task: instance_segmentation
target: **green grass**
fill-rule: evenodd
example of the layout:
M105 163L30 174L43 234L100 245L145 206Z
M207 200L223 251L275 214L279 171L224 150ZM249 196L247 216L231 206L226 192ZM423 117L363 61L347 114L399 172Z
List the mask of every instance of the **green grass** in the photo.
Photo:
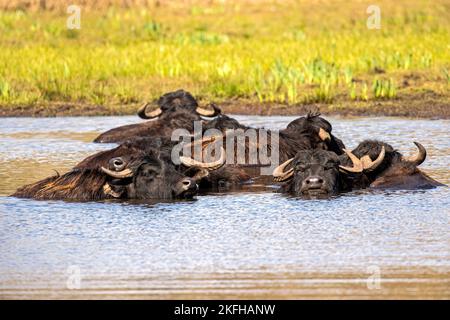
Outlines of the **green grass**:
M0 13L0 106L9 108L67 102L95 105L103 105L113 108L135 104L152 99L167 91L184 88L205 99L220 101L237 98L253 101L293 104L300 103L331 103L349 100L371 101L392 99L429 90L448 97L449 93L450 47L450 5L444 0L433 1L395 1L379 1L382 15L382 30L370 30L366 28L366 3L326 2L320 6L302 1L293 6L273 5L260 6L222 5L177 9L164 7L134 10L117 9L111 8L103 12L82 12L81 30L66 30L66 13L41 12L35 13L17 11ZM404 78L419 75L409 86L402 86Z

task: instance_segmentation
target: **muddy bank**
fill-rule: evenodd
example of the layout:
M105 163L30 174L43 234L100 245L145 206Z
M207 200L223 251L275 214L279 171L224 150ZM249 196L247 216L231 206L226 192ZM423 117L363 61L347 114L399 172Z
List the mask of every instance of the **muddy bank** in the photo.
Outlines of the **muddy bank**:
M228 100L217 103L225 113L247 115L295 115L304 114L311 110L319 110L323 115L358 116L390 116L416 118L443 119L450 119L450 97L421 95L405 97L392 100L368 101L344 101L327 104L323 103L290 105L275 103L261 103L250 100L238 99ZM48 105L23 106L19 107L0 106L0 117L46 117L69 116L95 116L128 115L135 114L140 105L134 104L115 106L92 105L75 103L55 103ZM204 105L210 101L201 101Z
M356 102L343 104L317 104L288 106L284 105L269 104L261 105L262 104L225 103L221 106L225 113L235 114L252 115L256 114L263 115L297 115L304 114L311 110L318 110L324 115L335 115L351 117L354 116L386 116L416 118L443 119L450 119L450 102L426 102L420 101L416 103L410 101L406 102L398 101L382 101L380 102L370 102L360 103Z

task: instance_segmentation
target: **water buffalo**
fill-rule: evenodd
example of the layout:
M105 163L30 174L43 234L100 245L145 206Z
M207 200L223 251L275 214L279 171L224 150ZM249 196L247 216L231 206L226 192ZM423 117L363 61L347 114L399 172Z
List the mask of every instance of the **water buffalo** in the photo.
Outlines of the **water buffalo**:
M282 191L296 195L316 196L331 195L343 191L370 187L375 188L396 188L405 189L428 188L442 185L425 174L416 167L425 160L426 154L425 148L416 142L419 152L415 157L405 157L386 143L373 140L366 140L361 143L352 151L344 150L345 154L339 155L330 151L318 149L301 151L294 157L286 161L274 170L273 175L276 182L286 182L282 187Z
M338 154L343 153L342 149L345 147L342 141L332 135L331 132L332 128L330 124L317 113L310 113L291 122L285 129L279 131L248 127L225 115L220 115L206 124L204 132L209 129L215 129L226 133L224 134L218 133L222 144L225 148L227 152L227 166L234 165L245 170L252 178L258 177L262 179L260 175L260 168L268 164L260 162L260 155L267 153L273 161L272 152L276 152L278 157L276 161L283 162L293 157L301 150L321 149L326 150L331 150ZM238 159L239 148L244 148L245 158ZM234 141L233 146L234 150L230 150L229 141ZM250 161L252 154L255 161ZM277 141L279 146L272 145ZM275 135L277 136L277 140L272 139Z
M160 97L155 106L149 103L140 108L138 112L139 117L146 119L156 119L154 120L141 123L122 126L110 130L98 136L94 141L98 143L120 143L132 138L141 137L170 136L173 130L182 128L193 132L194 121L198 121L202 120L201 116L210 117L214 117L220 114L221 110L213 104L210 105L210 109L201 108L195 99L189 92L182 90L167 93Z
M418 150L417 154L407 157L403 155L388 144L377 140L366 140L357 146L352 152L358 157L362 159L366 157L372 159L376 159L376 154L380 153L382 149L385 149L385 157L378 167L374 170L366 172L365 174L370 182L370 188L376 188L403 189L420 189L431 188L443 185L430 177L420 170L417 167L425 161L427 154L426 150L419 142L414 142Z
M199 181L207 176L210 170L218 169L224 161L224 151L218 162L210 163L200 163L194 168L187 160L183 165L183 170L173 164L171 157L171 145L158 145L159 141L144 139L135 139L126 142L113 149L100 152L85 159L68 172L62 175L53 176L20 188L11 196L39 199L67 199L87 201L118 198L125 199L157 199L190 198L197 193Z

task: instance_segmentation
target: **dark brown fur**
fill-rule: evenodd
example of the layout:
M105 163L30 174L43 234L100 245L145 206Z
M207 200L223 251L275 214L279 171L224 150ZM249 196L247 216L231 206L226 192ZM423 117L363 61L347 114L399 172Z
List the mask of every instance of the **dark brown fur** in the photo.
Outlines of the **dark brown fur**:
M229 128L245 130L252 129L257 132L257 140L256 144L251 144L248 138L245 139L245 145L246 165L237 163L237 151L238 143L234 144L235 164L245 170L249 176L254 177L258 176L260 171L253 168L263 165L259 162L253 165L249 163L249 154L251 150L256 150L256 154L260 155L262 149L266 147L260 143L260 135L264 132L267 136L267 146L269 158L272 151L271 136L276 133L279 137L279 162L282 163L291 158L295 157L300 150L310 150L314 149L331 150L337 154L341 154L344 147L342 141L332 136L331 141L322 141L319 136L320 127L330 133L331 128L331 124L316 113L295 119L286 128L280 131L269 130L262 128L254 128L245 126L233 119L225 115L220 116L210 122L208 129L215 128L225 132ZM238 132L230 132L222 139L222 144L226 149L226 138L239 136Z
M173 165L171 157L172 148L176 143L164 138L153 139L145 138L137 138L126 142L113 149L100 152L88 157L75 166L72 170L60 176L53 176L20 188L12 196L44 200L69 199L81 201L88 201L117 198L104 193L103 189L106 183L115 192L120 194L120 198L147 199L167 199L187 194L177 191L184 186L180 182L187 179L206 187L213 187L223 183L227 186L241 183L249 178L244 171L237 168L225 167L215 171L197 181L196 178L199 168L188 168L182 165ZM111 177L99 169L103 167L114 170L111 160L121 158L128 168L132 169L134 176L129 178L119 179Z
M282 186L282 192L298 195L330 195L349 190L369 188L396 189L422 189L431 188L442 185L428 176L418 169L416 164L402 159L402 155L389 144L375 140L366 140L359 144L352 152L358 159L368 154L373 161L379 156L383 146L385 150L385 156L382 163L374 170L358 173L344 172L340 166L352 167L352 162L346 154L338 156L333 152L317 149L300 151L289 166L283 172L293 168L293 175Z
M53 176L42 180L38 182L24 186L18 189L12 196L23 198L31 198L43 200L70 199L74 199L88 201L104 199L109 197L103 193L103 186L107 180L107 176L95 170L73 170L62 175Z

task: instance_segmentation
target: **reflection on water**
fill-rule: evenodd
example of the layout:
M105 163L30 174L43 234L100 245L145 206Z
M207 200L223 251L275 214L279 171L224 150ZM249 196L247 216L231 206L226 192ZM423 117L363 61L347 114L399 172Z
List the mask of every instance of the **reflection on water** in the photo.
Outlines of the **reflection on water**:
M63 172L93 152L112 147L89 143L98 133L118 125L137 122L135 117L95 117L91 118L23 119L2 119L0 130L0 291L0 297L62 297L239 298L272 298L379 297L396 298L427 297L450 298L450 239L448 231L449 221L450 193L447 187L423 191L355 192L327 200L307 200L295 199L276 193L271 189L248 188L243 192L199 196L196 200L171 203L103 202L82 203L55 201L35 201L5 197L19 186L53 174L53 168ZM414 152L413 139L427 146L429 157L423 165L424 170L439 181L449 184L450 145L448 121L407 120L382 118L372 119L347 119L331 118L334 132L351 147L366 137L386 140L405 153ZM292 117L236 117L246 124L275 128L283 127ZM375 275L381 278L381 289L368 289L367 280ZM80 290L67 289L79 273Z

